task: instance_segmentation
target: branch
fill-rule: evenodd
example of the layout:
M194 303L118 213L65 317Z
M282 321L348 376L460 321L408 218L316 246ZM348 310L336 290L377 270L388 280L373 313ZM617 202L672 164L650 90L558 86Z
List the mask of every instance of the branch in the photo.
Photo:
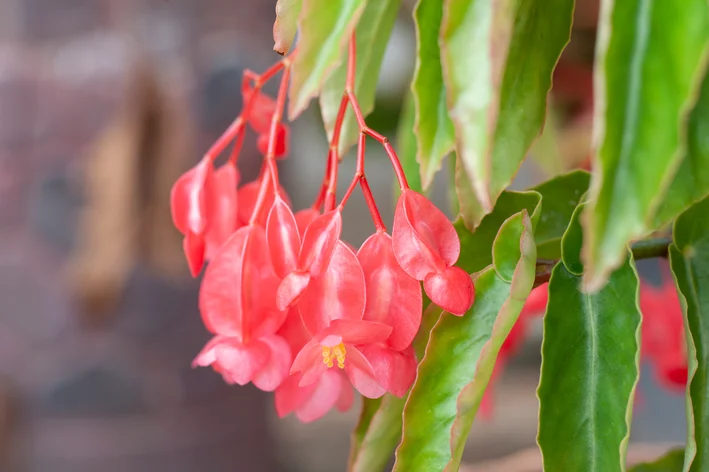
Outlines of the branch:
M631 245L631 250L635 260L655 258L666 258L668 255L668 247L672 242L672 238L668 237L658 237L637 241ZM559 260L554 260L538 259L536 265L536 273L534 285L535 288L549 281L552 270L556 264L560 262Z

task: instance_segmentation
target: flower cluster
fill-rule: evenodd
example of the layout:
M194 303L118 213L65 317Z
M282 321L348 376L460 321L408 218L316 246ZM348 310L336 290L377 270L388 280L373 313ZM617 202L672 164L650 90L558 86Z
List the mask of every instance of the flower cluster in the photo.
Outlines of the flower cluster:
M403 397L415 379L417 362L411 345L422 320L422 284L429 298L454 315L463 315L473 303L474 291L471 277L455 265L460 251L459 237L447 217L422 195L409 189L399 161L387 139L367 127L362 118L356 175L339 204L335 205L339 128L333 139L321 192L313 206L294 213L284 190L280 187L275 159L287 155L289 131L281 122L291 61L287 58L261 76L248 72L242 89L245 105L242 114L195 167L184 174L174 185L171 198L174 223L184 236L184 252L195 277L207 263L198 304L204 324L214 336L194 360L195 366L211 366L228 384L252 384L265 391L275 391L276 408L281 417L293 412L303 422L319 418L333 407L346 411L352 403L353 387L366 397L376 398L387 392ZM364 174L364 141L369 135L384 145L395 169L402 189L390 236L385 229ZM341 240L342 210L355 187L361 186L377 229L358 250ZM259 134L258 145L265 158L259 179L240 186L236 160L247 124ZM283 70L279 94L275 100L259 91L264 81ZM235 143L231 159L217 168L214 161L232 139ZM356 98L349 92L342 101L340 117L349 104L361 118Z

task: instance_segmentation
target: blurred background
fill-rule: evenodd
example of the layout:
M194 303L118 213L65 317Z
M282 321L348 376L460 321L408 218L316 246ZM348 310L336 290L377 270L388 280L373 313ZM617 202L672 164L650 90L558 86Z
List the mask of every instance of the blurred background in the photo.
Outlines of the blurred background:
M279 58L271 50L275 0L0 0L0 472L238 471L329 472L344 469L357 408L344 415L334 413L311 425L276 418L271 396L250 387L229 387L210 369L191 369L190 362L209 338L197 311L198 282L189 278L181 251L181 237L170 222L168 192L175 179L194 163L239 112L242 69L262 70ZM557 73L550 122L514 186L524 188L555 172L586 165L590 138L591 74L597 1L579 2L574 36ZM539 325L496 387L493 417L476 421L465 456L471 464L508 455L535 446L540 332ZM291 158L281 163L282 181L297 208L309 205L317 192L328 148L316 105L292 126ZM409 12L413 2L405 1L383 67L372 127L394 137L402 100L412 72L415 43ZM659 389L650 373L642 374L633 432L633 442L648 443L653 455L684 439L683 396ZM378 147L369 145L368 176L387 222L393 215L392 172ZM373 231L365 205L357 191L346 211L344 238L357 246ZM261 165L254 138L250 137L240 160L242 182L255 178ZM432 190L435 202L447 209L448 175L445 167ZM640 267L646 277L658 279L652 261ZM341 174L349 177L354 170L354 159L346 159ZM502 467L498 470L535 470L533 452L527 468Z

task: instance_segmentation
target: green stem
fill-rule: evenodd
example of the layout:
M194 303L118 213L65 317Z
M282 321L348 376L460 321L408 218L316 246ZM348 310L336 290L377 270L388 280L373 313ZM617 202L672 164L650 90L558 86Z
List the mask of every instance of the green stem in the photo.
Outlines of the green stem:
M635 260L655 258L666 258L668 254L668 248L672 241L672 237L658 237L637 241L630 246ZM553 267L560 261L558 260L550 260L538 259L536 265L536 273L534 287L539 286L549 281Z

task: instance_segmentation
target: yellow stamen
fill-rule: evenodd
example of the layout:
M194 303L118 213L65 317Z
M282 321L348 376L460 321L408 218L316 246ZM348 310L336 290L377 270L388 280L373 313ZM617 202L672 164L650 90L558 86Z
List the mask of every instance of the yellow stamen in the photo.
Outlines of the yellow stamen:
M332 359L333 357L331 353L331 348L327 346L322 346L322 353L323 361L327 366L329 368L333 366L333 361Z
M326 346L322 346L322 351L323 363L325 363L328 368L333 367L335 358L337 360L337 364L340 369L343 369L345 365L346 349L343 343L341 343L332 348Z

